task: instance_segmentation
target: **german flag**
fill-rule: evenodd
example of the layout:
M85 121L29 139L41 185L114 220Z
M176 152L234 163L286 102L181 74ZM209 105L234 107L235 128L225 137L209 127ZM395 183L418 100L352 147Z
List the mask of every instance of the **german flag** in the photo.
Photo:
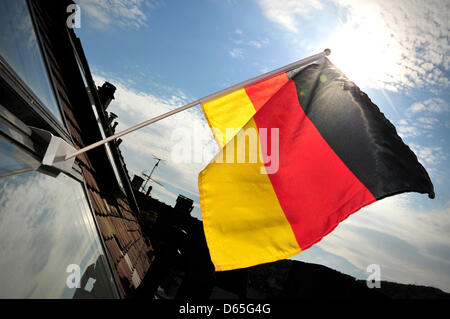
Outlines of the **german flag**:
M275 76L202 105L206 117L222 150L210 164L199 174L200 201L205 233L212 261L218 271L247 267L290 257L312 246L337 227L339 223L361 208L385 197L405 192L428 193L430 198L434 198L434 189L428 174L415 155L397 134L394 127L364 93L326 58L322 58L305 66ZM227 129L239 129L235 134L226 134Z

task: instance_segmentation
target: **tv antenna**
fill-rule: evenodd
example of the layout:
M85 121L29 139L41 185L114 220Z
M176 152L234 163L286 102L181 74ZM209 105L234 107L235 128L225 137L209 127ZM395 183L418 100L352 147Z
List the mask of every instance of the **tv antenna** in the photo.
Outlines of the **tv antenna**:
M156 161L156 162L151 171L149 175L145 174L145 170L142 174L145 178L146 176L146 180L142 188L145 192L145 188L147 184L150 180L155 183L165 188L165 186L151 177L156 168L162 160L163 162L166 161L153 155L153 157Z

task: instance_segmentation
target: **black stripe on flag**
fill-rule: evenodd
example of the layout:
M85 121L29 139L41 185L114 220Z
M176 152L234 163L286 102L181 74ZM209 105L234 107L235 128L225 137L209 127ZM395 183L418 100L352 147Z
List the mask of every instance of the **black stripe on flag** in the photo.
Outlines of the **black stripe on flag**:
M330 146L346 165L377 199L404 192L414 191L421 193L428 193L430 198L434 198L434 187L425 169L418 161L416 156L398 135L395 128L367 95L363 92L325 57L315 62L287 73L288 77L293 80L297 88L298 99L306 114Z

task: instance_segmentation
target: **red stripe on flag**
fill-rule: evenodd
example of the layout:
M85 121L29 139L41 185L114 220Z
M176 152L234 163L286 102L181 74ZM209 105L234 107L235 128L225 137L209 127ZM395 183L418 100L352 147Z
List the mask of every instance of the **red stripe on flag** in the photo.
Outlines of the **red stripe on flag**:
M275 95L289 80L286 73L282 73L260 82L252 85L246 88L245 87L246 92L250 99L257 113L261 107L265 105L271 97Z
M268 138L267 143L261 138L262 150L266 167L270 167L272 163L267 163L270 157L271 144L270 133L270 128L279 128L279 168L277 172L269 175L270 180L283 210L294 232L298 243L302 250L307 248L319 241L330 232L343 220L353 213L376 200L370 192L356 177L331 148L304 112L298 101L296 86L291 79L285 84L254 117L255 122L259 128L268 128ZM259 99L252 95L252 90L247 90L252 101Z

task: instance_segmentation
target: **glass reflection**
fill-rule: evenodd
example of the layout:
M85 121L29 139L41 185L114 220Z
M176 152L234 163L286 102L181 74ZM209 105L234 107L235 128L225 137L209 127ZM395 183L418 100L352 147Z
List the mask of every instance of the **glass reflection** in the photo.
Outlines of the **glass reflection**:
M1 138L0 139L0 177L6 175L10 172L22 170L29 168L31 170L30 166L26 162L20 159L23 157L20 150L12 144Z
M43 61L31 19L25 0L2 0L0 3L0 55L30 88L55 117L61 121L61 117L56 102L55 97L49 84L49 79Z
M71 273L66 273L67 266L73 264L79 265L82 274L95 264L95 288L88 296L93 297L112 298L114 295L112 278L108 273L103 261L102 248L92 223L89 208L81 184L61 173L56 179L37 172L33 171L1 178L0 182L0 298L73 298L76 289L67 287L66 280Z
M0 178L0 298L112 298L117 297L112 276L107 266L103 251L88 203L81 183L63 174L55 178L33 171ZM25 151L18 158L11 155L20 150L0 137L1 171L20 169L26 166ZM66 272L68 265L78 265L80 270L80 288L70 288L66 283L71 273ZM22 158L25 162L17 159Z

